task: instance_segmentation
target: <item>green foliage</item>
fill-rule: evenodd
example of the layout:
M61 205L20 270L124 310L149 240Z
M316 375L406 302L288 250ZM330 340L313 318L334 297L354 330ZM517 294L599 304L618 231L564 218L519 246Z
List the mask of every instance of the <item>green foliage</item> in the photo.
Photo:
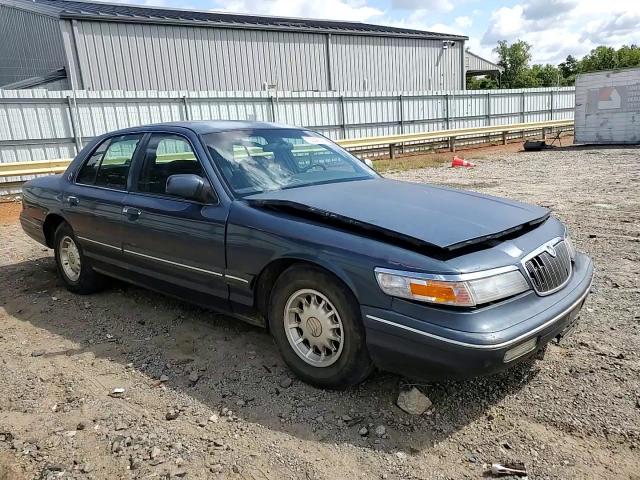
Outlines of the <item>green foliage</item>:
M528 65L531 59L531 45L524 41L519 40L510 45L503 40L498 42L497 46L494 50L499 56L499 64L504 70L501 76L501 84L502 88L520 88L527 87Z
M467 82L467 89L472 90L477 90L498 89L498 83L496 79L492 77L486 76L479 76L475 77L470 77Z
M519 40L509 45L505 40L499 42L494 50L499 56L499 65L505 69L497 82L491 77L474 77L469 79L467 83L467 89L523 88L562 86L570 86L575 84L575 78L577 74L605 70L624 68L640 67L640 47L636 45L624 46L616 50L614 47L600 46L594 49L580 60L570 55L557 66L536 64L530 66L531 54L531 45L524 41Z

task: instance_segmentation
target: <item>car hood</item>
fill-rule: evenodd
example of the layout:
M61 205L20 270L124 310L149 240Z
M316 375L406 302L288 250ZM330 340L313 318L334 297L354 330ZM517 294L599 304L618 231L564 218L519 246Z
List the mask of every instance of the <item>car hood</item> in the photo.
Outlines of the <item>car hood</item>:
M379 178L367 180L323 184L255 194L244 198L253 206L281 210L337 225L394 237L417 244L451 250L507 235L519 230L531 227L545 220L550 212L545 208L467 191L421 184Z

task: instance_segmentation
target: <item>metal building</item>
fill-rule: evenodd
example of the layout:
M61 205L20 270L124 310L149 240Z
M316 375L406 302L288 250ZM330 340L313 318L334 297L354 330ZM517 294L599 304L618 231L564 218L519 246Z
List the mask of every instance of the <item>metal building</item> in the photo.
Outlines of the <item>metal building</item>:
M190 90L251 91L267 89L294 91L412 91L465 89L465 42L468 37L352 22L229 14L66 0L0 0L0 88L68 88L92 90Z

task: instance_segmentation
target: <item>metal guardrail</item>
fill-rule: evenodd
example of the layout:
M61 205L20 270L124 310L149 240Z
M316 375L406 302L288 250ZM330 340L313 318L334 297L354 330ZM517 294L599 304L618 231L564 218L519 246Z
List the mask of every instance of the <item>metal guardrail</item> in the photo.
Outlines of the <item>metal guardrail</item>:
M409 134L339 140L338 143L343 147L349 149L382 146L389 146L389 156L395 159L395 149L399 145L447 139L451 152L455 152L457 138L502 135L502 143L507 144L507 134L512 133L541 130L544 139L547 133L554 128L568 127L573 125L574 120L554 120L549 121L499 125L446 130Z
M514 133L532 131L542 131L543 139L548 132L555 128L569 127L573 125L573 120L553 120L555 121L536 122L445 130L429 132L337 140L338 144L347 149L362 149L388 146L390 157L395 159L395 152L398 145L414 144L447 139L451 151L455 151L457 139L471 138L483 136L502 135L502 142L506 145L508 133ZM0 178L12 177L28 175L51 174L64 172L72 159L57 159L26 162L16 162L0 164ZM0 182L0 187L14 185L19 182Z

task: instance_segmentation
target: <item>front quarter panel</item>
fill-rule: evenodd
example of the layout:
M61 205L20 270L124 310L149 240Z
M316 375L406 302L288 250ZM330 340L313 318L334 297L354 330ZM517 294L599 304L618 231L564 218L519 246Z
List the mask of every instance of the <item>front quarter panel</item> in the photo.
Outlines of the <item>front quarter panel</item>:
M232 206L227 227L227 269L252 279L244 303L253 302L249 291L258 276L271 262L282 259L301 260L316 264L336 275L352 290L360 303L386 308L390 307L391 299L378 288L373 272L376 266L443 273L454 273L443 262L379 241L346 232L324 225L282 213L254 208L242 201L235 201ZM238 296L233 301L240 301Z

